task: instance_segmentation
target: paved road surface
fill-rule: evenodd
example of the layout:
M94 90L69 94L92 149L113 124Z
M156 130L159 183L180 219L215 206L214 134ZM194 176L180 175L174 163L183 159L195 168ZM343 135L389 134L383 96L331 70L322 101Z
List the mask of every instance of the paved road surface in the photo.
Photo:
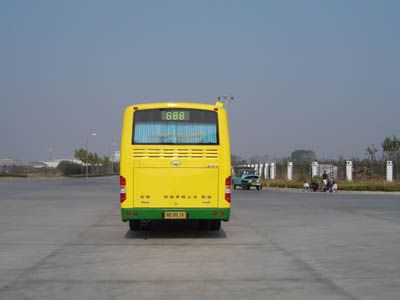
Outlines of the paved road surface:
M221 232L201 232L191 223L155 224L152 232L133 233L120 221L117 178L33 180L0 180L0 299L205 299L294 299L298 300L363 299L400 299L400 196L332 194L270 191L237 191L233 197L233 213L231 222L224 223Z

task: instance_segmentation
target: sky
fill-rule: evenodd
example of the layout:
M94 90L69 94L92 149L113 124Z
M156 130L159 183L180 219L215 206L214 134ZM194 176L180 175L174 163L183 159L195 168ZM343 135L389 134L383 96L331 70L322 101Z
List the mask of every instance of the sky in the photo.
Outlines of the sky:
M236 99L229 106L231 152L246 157L253 155L288 156L294 149L311 149L324 158L364 156L366 147L374 143L378 148L386 136L399 135L400 91L400 1L220 1L28 1L0 0L0 157L35 160L72 157L74 149L86 146L87 136L95 132L89 139L89 150L106 156L119 147L122 111L126 105L159 101L180 101L215 103L217 96L228 94Z

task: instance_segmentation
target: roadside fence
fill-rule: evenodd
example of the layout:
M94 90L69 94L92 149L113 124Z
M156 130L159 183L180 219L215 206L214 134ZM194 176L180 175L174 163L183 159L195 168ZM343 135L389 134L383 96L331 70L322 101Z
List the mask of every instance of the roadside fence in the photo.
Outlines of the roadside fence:
M341 181L385 181L389 182L400 181L400 162L392 161L375 161L371 162L366 160L361 160L359 161L325 161L299 164L288 162L273 162L245 165L248 167L252 167L260 174L262 178L272 180L276 179L285 180L292 180L296 181L309 180L313 177L322 177L324 171L330 179Z

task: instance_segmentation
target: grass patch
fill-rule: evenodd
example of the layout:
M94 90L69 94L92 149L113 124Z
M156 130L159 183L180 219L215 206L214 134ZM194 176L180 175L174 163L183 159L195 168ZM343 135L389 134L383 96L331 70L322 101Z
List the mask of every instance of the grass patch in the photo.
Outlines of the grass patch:
M349 182L343 181L345 182L338 182L338 189L340 190L357 191L376 191L393 192L400 191L400 183L396 182L390 183L382 181L363 181L355 182L357 181Z
M90 174L87 176L84 174L72 174L70 175L65 176L67 177L74 178L78 178L95 177L101 177L112 176L119 175L117 174Z
M26 178L29 176L26 174L20 174L4 173L0 173L0 177L7 178Z
M277 180L264 180L263 183L263 187L279 188L303 188L303 181L290 181L279 179L275 179Z

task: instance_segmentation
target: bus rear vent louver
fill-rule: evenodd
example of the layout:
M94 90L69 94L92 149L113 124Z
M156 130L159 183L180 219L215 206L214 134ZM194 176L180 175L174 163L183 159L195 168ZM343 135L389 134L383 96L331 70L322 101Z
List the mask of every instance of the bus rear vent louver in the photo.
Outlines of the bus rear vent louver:
M186 158L197 159L195 158L202 159L218 159L218 149L136 149L132 151L132 153L134 158Z

